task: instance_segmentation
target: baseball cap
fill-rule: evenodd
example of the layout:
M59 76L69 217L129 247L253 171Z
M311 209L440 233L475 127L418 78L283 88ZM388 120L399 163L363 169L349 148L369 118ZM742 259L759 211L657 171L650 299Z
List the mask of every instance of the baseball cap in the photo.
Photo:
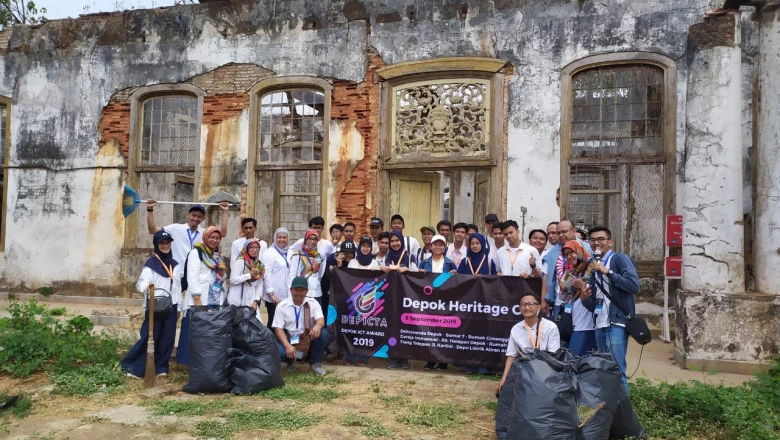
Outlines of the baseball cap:
M435 234L438 232L431 226L424 226L420 228L420 232L422 233L427 230L431 231L434 235Z
M198 211L202 212L204 215L206 214L206 210L204 206L199 204L195 204L197 205L193 205L187 212Z
M431 243L433 243L437 241L441 241L447 244L447 242L445 238L441 235L437 234L438 235L434 235L431 241Z
M485 218L485 222L498 222L499 220L499 219L496 214L487 214Z
M172 241L174 240L172 236L166 231L164 229L160 229L162 230L156 232L153 236L153 243L155 246L162 242L164 240L168 240Z
M383 226L383 222L381 218L376 217L372 217L370 221L370 226Z
M355 242L351 241L346 241L341 244L340 248L340 252L353 252L353 254L356 250Z
M307 279L303 277L298 276L293 279L291 284L291 288L309 288Z

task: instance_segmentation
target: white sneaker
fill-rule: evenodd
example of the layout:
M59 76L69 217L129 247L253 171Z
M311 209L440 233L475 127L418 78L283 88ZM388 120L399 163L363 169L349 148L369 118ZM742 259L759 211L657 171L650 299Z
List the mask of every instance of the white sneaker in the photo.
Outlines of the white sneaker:
M321 363L313 363L315 364L311 364L311 369L316 375L321 376L325 375L327 373L325 369L322 367Z
M168 373L158 373L157 375L158 377L161 376L168 376Z
M142 379L142 377L140 377L128 372L127 374L126 372L126 376L129 377L130 377L134 379Z

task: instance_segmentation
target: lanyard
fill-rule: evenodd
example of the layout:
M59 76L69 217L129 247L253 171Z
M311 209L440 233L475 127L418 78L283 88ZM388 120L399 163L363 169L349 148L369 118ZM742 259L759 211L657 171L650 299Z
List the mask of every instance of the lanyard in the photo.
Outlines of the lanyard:
M514 265L517 259L522 251L522 249L518 248L517 252L513 256L510 248L506 248L509 256L509 260L511 265L511 269L513 272L514 266Z
M406 253L406 250L404 250L400 256L398 260L399 261L393 262L391 260L391 264L393 265L400 266L401 261L402 263L403 258Z
M462 254L458 248L456 251L455 246L453 242L453 252L452 250L453 262L454 262L456 267L460 265L459 264L462 259ZM456 256L456 252L457 252L459 256Z
M284 260L286 264L288 269L289 269L290 265L288 260L287 259L286 255L283 254L279 248L275 245L274 244L274 248L277 252Z
M293 304L294 314L295 312L296 326L296 331L298 330L299 326L299 322L300 314L303 308L303 306L302 304L300 308L296 309L294 305Z
M476 270L477 271L474 270L470 259L467 260L468 265L472 273L472 275L474 275L478 274L481 269L481 268L484 263L486 257L483 253L483 256L479 265Z
M531 331L531 327L529 327L525 321L524 326L526 330L531 344L534 349L537 350L540 348L540 331L542 324L542 320L540 317L537 323L536 342L534 343L533 335Z
M159 256L155 252L154 256L158 259L168 275L171 280L170 284L170 288L172 289L173 277L173 265L170 265L170 267L166 266Z
M199 233L200 232L196 230L194 235L191 235L191 230L189 229L187 229L188 238L192 249L195 240L196 240Z

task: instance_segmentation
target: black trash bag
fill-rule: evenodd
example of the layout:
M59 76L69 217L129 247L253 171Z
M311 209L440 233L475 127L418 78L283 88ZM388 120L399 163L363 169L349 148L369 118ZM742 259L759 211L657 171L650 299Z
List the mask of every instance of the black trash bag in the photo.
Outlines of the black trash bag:
M621 371L610 354L594 353L582 358L577 358L574 364L575 374L578 380L579 390L578 399L579 405L595 409L599 404L605 403L581 429L583 438L589 440L608 440L610 436L610 431L619 399L619 390L624 388L621 382Z
M236 394L256 393L270 388L285 386L281 374L281 359L277 344L277 339L273 332L259 321L256 316L255 311L248 307L241 307L237 309L233 324L233 345L236 350L231 351L228 363L231 379L234 384L232 392Z
M280 372L280 363L276 363L270 372L269 367L268 356L253 356L247 352L236 348L231 348L228 353L227 370L230 374L230 379L233 384L231 392L234 394L253 394L276 387L280 387L284 385Z
M506 437L510 439L539 440L571 440L577 438L579 420L576 401L577 383L572 366L574 357L567 349L561 349L554 353L538 351L519 358L519 375L515 384L512 411Z
M232 346L232 326L235 308L229 307L217 310L211 310L204 307L193 307L187 312L192 314L190 319L189 344L190 357L189 368L189 382L183 387L183 391L189 393L221 393L230 391L232 386L226 366L228 351Z
M641 440L647 440L648 438L634 410L628 394L625 388L621 385L618 391L618 401L611 427L609 435L609 439L621 440L625 438L635 438Z
M503 440L507 439L507 433L511 416L516 382L520 374L520 361L516 359L513 363L507 376L504 384L500 392L497 405L495 419L497 440Z

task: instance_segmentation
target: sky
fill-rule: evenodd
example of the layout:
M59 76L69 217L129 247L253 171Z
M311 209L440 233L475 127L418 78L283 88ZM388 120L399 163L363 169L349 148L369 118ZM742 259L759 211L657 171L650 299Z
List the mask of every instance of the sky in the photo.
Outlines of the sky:
M126 9L141 9L172 5L175 0L34 0L37 7L47 9L45 16L49 19L58 19L70 17L75 18L81 14L90 13L107 12Z

